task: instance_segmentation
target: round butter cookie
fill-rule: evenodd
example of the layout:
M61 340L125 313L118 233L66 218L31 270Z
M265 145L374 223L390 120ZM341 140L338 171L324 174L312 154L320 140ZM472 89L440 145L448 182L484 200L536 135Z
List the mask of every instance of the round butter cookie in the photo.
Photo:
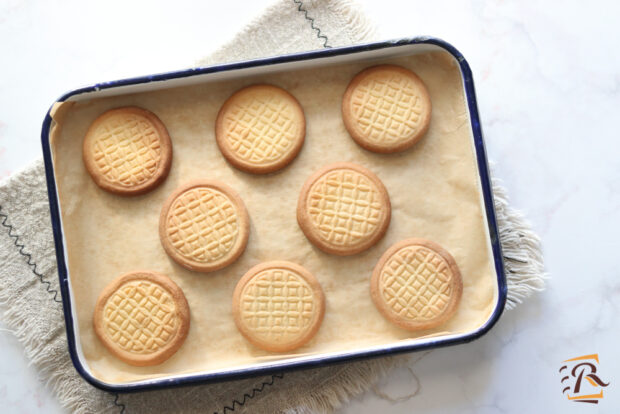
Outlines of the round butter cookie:
M222 268L234 262L243 252L247 244L249 233L249 216L242 200L233 189L221 182L206 179L191 182L175 190L165 202L161 212L159 230L161 242L168 255L178 263L188 269L201 272L211 272Z
M371 296L378 310L390 321L407 330L420 330L433 328L441 325L453 316L461 299L462 291L462 281L460 272L454 258L440 246L428 240L412 238L400 241L392 246L382 255L373 272L371 280Z
M96 184L103 189L112 193L126 196L143 194L156 187L165 180L170 170L172 158L172 145L166 128L156 115L144 109L136 107L124 107L110 110L99 116L90 126L83 142L83 159L87 170Z
M168 359L181 347L187 336L190 324L189 306L181 289L166 276L151 271L139 271L126 274L115 279L103 290L96 303L93 320L95 333L108 350L118 358L129 364L137 366L147 366L160 364Z
M422 138L428 129L431 117L431 101L425 85L417 75L407 69L393 65L381 65L366 69L355 76L346 89L342 103L342 113L345 126L351 136L359 145L368 150L380 153L392 153L402 151L411 147Z
M317 332L322 322L325 309L325 300L320 284L312 274L297 264L285 261L273 261L260 264L250 269L238 282L233 295L233 312L234 320L239 330L248 341L258 347L271 352L281 352L290 351L300 347L309 341Z
M216 141L223 155L235 167L246 172L257 174L269 173L283 168L295 158L301 149L305 136L305 119L303 110L298 101L284 89L269 85L254 85L239 90L226 101L220 110L216 122Z
M297 207L297 218L299 225L306 236L315 246L328 253L344 256L359 253L369 248L381 239L387 230L391 216L391 207L387 190L377 176L365 168L353 163L335 163L322 168L310 177L302 188Z

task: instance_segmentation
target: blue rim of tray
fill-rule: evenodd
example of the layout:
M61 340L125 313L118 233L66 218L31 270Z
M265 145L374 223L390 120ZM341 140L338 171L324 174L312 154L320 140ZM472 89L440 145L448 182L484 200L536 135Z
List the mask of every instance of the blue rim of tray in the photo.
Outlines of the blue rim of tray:
M59 98L57 102L62 102L73 96L117 87L163 81L219 72L344 55L414 44L426 44L438 46L448 52L457 60L462 74L471 123L478 168L498 283L498 302L491 316L484 325L472 332L453 338L439 337L420 344L389 346L379 349L322 357L307 361L294 361L250 368L240 368L226 372L195 374L165 379L152 379L133 384L108 384L93 377L82 364L77 354L76 333L73 323L68 277L58 201L49 138L51 121L51 107L43 121L41 138L57 262L70 357L78 373L93 386L110 392L124 392L159 389L173 386L241 379L253 376L273 374L296 369L310 368L374 357L384 356L470 342L486 334L498 320L504 309L507 293L507 287L488 168L487 156L480 123L471 69L462 54L450 44L440 39L425 36L386 41L354 46L328 49L233 63L200 68L196 68L101 83L71 91Z

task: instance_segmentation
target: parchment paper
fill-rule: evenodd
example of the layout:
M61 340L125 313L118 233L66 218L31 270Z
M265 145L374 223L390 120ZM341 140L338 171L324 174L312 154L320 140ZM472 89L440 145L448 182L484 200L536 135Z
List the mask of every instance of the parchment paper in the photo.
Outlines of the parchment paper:
M94 376L111 384L183 373L220 370L276 359L338 351L349 351L369 346L387 344L440 332L454 333L474 330L488 320L498 295L471 134L471 129L458 66L451 56L441 51L407 57L259 76L237 80L78 102L65 111L53 138L53 154L69 261L69 270L84 357ZM178 352L165 363L152 367L132 367L112 356L93 334L92 316L97 296L110 281L121 274L138 269L150 269L166 274L183 289L191 309L191 324L188 338ZM356 162L372 170L386 185L392 204L392 220L385 237L369 251L349 257L327 255L311 245L297 226L295 210L299 191L307 177L323 165L338 161ZM326 297L325 321L312 341L292 354L273 354L250 345L234 327L230 300L236 283L250 267L267 260L290 260L304 266L321 281ZM234 188L246 203L252 224L247 250L235 264L217 272L206 274L187 271L168 258L159 241L158 224L161 207L168 195L183 182L202 177L220 179ZM409 332L392 325L377 312L368 293L371 271L381 255L391 244L408 237L426 237L440 244L454 256L463 276L463 298L454 318L435 330ZM236 89L258 82L279 85L294 95L304 108L307 124L306 141L298 157L285 170L266 176L254 176L228 165L215 143L214 124L220 106ZM427 85L434 108L429 133L412 149L397 155L380 155L363 150L348 136L341 118L341 99L348 83L357 72L375 63L395 63L415 71ZM154 111L165 124L172 138L174 156L170 175L161 187L143 196L127 198L112 195L98 188L87 173L82 160L82 141L89 124L105 110L132 104Z

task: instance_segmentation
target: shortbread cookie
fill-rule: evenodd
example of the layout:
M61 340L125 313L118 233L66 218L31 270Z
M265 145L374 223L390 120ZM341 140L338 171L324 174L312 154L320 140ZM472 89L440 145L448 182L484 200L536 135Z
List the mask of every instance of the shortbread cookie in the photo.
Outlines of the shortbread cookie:
M108 350L126 363L137 366L157 365L167 360L181 347L188 334L190 322L189 306L181 289L166 276L148 271L139 271L126 274L117 278L104 289L96 303L93 320L95 333Z
M168 255L181 265L191 270L202 272L211 272L222 268L234 262L243 252L247 244L249 233L249 217L244 203L234 190L223 183L213 180L197 180L185 185L174 191L165 203L161 212L159 229L161 242Z
M305 136L305 119L302 107L294 97L283 89L269 85L255 85L239 90L228 99L220 110L216 123L216 139L221 152L232 165L244 171L257 174L269 173L283 168L295 158L301 149Z
M316 246L325 252L342 256L355 254L370 248L386 233L391 217L391 207L387 190L377 176L365 168L353 163L335 163L322 168L310 177L302 188L297 207L297 220L306 237Z
M237 284L233 296L233 316L238 329L248 341L260 348L273 352L281 352L290 351L300 347L309 341L317 332L323 319L325 307L325 300L320 284L312 274L302 267L294 263L283 261L273 261L260 264L250 269Z
M459 269L453 257L439 245L428 240L412 238L400 241L388 249L382 256L374 269L371 281L371 296L378 310L390 321L405 329L412 330L430 329L441 325L454 315L462 294L462 281Z
M390 153L402 151L412 146L423 137L429 127L431 116L431 101L425 85L417 75L407 69L393 65L381 65L366 69L354 77L344 95L342 105L343 120L346 128L353 139L361 146L368 150L381 153Z
M92 123L87 132L83 144L83 158L87 170L97 185L103 189L119 195L138 195L149 191L165 180L170 169L172 158L172 147L169 135L164 125L155 114L137 107L123 107L107 111L101 115Z

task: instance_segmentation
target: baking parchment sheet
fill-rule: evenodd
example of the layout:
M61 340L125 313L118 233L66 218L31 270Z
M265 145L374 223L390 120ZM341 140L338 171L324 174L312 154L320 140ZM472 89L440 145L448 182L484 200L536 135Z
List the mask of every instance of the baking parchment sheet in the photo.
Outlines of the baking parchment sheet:
M186 373L224 370L257 363L300 356L360 349L440 333L464 333L480 327L489 317L497 301L497 284L472 140L471 127L459 69L453 57L444 52L428 52L419 55L277 73L73 103L58 111L52 138L53 159L61 207L79 337L86 362L95 378L114 384ZM91 323L97 296L110 281L126 272L145 269L167 274L184 291L191 310L190 334L178 352L162 365L138 368L124 363L108 352L96 337ZM317 249L305 238L296 221L296 205L300 189L307 178L321 166L338 161L355 162L373 171L386 185L392 205L392 220L385 237L370 250L350 257L331 256ZM305 346L288 355L265 352L248 343L237 330L232 318L231 301L235 284L247 270L259 262L283 259L301 264L318 278L326 295L325 319L316 336ZM163 202L177 186L196 178L210 178L224 181L239 193L248 208L251 224L248 248L237 262L217 272L205 274L189 271L176 264L165 253L159 241L158 224ZM370 299L369 284L372 271L381 254L394 243L408 237L424 237L439 243L454 256L463 276L463 298L453 319L433 330L410 332L396 327L381 316ZM306 141L298 157L285 169L266 176L243 173L227 163L217 147L214 132L217 113L224 101L237 89L255 83L269 83L285 88L297 98L304 109L307 123ZM341 117L341 98L351 78L362 69L377 63L394 63L415 71L427 85L433 105L431 125L425 137L411 149L399 154L385 155L365 151L349 137ZM82 141L89 126L104 110L132 104L153 111L167 127L173 144L173 160L170 175L160 187L142 196L126 198L107 193L94 184L82 162Z

